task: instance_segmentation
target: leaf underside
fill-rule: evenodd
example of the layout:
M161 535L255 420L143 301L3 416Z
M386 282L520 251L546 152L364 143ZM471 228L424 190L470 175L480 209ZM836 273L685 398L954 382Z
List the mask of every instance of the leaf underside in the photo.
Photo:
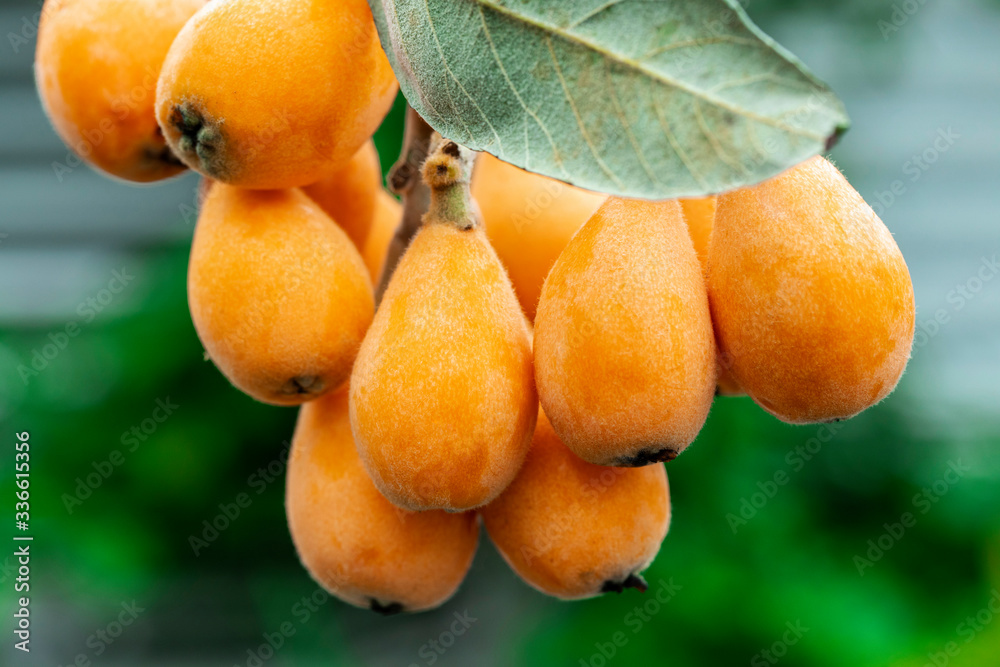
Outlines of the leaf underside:
M381 39L407 100L438 132L473 149L487 151L510 163L589 189L618 195L657 199L711 194L762 181L828 148L847 127L847 115L836 96L791 55L756 28L732 0L369 0Z

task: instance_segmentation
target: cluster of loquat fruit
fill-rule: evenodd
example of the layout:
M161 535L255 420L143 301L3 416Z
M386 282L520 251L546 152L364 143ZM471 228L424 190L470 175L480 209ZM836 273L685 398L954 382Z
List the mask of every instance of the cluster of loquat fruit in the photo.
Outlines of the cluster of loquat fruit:
M491 539L521 578L542 591L568 600L646 586L639 573L654 559L671 521L665 467L696 438L716 395L747 395L784 422L807 423L847 419L889 395L907 365L914 329L914 300L907 267L889 231L832 164L817 156L762 184L703 199L650 202L595 194L528 172L436 136L421 173L430 191L430 206L376 307L374 289L401 216L401 205L384 189L372 138L398 88L365 0L46 0L39 36L35 70L44 107L63 140L97 168L137 183L165 179L191 166L207 178L189 266L188 291L192 320L209 357L236 387L264 403L301 406L288 468L286 513L301 561L317 581L346 602L387 613L435 608L453 595L471 564L482 520ZM155 97L134 94L151 71L158 75ZM114 110L131 95L128 114Z

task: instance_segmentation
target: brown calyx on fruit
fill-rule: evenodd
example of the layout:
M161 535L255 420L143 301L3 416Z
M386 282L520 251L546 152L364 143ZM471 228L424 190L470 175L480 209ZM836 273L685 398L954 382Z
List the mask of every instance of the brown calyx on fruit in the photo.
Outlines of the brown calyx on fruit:
M318 376L312 375L310 376L301 376L290 379L282 388L284 393L290 395L308 395L313 394L318 395L324 392L325 386L322 378Z
M204 113L199 104L189 100L174 105L171 109L169 123L179 134L176 144L182 159L198 165L200 171L214 178L225 180L225 170L223 166L223 150L225 143L224 137L219 128L221 124Z
M653 464L672 461L678 456L677 450L673 448L648 448L637 453L631 456L619 457L615 462L615 467L641 467Z
M648 585L644 578L637 574L631 573L626 578L621 581L609 580L604 583L601 589L601 593L610 593L608 592L621 593L627 589L632 588L644 593L648 590Z
M403 607L400 603L394 602L383 604L374 598L371 598L370 603L370 609L375 612L383 616L390 616L398 614L404 611Z

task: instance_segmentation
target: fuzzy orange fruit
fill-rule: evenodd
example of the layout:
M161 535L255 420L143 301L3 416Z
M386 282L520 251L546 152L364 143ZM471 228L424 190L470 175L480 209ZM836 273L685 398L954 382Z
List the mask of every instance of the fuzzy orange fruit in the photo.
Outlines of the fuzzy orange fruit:
M385 614L420 611L437 607L453 595L470 567L478 541L478 522L474 513L454 514L438 511L414 513L395 507L381 495L369 479L359 459L351 433L348 412L348 398L346 386L301 408L289 458L286 486L286 506L289 528L302 564L324 588L345 602Z
M512 481L528 450L537 412L528 327L502 265L486 239L468 193L468 174L472 161L454 144L446 141L425 164L423 174L431 186L431 204L422 226L397 266L357 358L351 381L351 420L360 455L375 484L390 501L409 510L445 509L457 511L479 507L496 497Z
M699 260L703 267L707 264L708 252L714 221L716 206L716 196L709 197L677 200L681 207L693 245Z
M188 280L189 307L198 334L210 358L234 385L259 401L280 405L296 405L340 386L350 375L352 363L373 315L374 303L371 283L361 257L345 233L310 199L297 189L253 191L214 182L203 204L192 244Z
M183 28L168 53L157 88L156 116L173 151L189 166L219 181L248 188L279 188L308 185L322 179L347 162L379 126L395 97L397 84L381 47L368 5L364 0L222 0L210 3Z
M137 182L153 182L185 171L185 166L169 149L156 122L155 111L156 86L162 65L172 42L187 20L205 4L206 0L47 0L42 8L35 59L36 80L43 107L60 137L74 152L96 167L116 177Z
M717 202L715 196L710 197L679 200L698 259L702 266L703 271L707 273L708 252L713 228ZM717 395L724 396L740 396L744 394L728 370L728 360L719 355L717 387Z
M766 410L791 424L847 419L882 399L894 389L907 363L914 333L914 297L908 269L891 233L835 167L822 157L815 157L762 184L720 195L709 259L708 286L719 347L739 385Z
M598 465L639 466L672 459L694 440L708 415L716 387L716 356L704 278L677 201L649 202L611 197L573 238L555 264L544 285L535 324L535 364L538 392L545 410L561 440L582 459Z
M612 468L593 465L581 460L560 441L544 413L540 412L530 451L524 465L515 480L502 495L480 511L489 535L505 559L525 581L542 592L565 599L580 599L606 592L621 592L625 587L645 590L646 584L639 575L654 559L668 531L670 519L669 492L666 473L662 465L639 468Z

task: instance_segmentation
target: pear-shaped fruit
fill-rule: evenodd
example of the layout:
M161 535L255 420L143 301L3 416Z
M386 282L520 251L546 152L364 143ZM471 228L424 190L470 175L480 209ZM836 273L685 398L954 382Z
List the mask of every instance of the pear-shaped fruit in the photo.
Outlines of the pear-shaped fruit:
M849 418L884 398L896 385L906 365L914 333L914 295L906 264L889 230L836 168L822 157L816 157L764 183L720 195L709 257L708 281L713 317L723 358L731 360L731 372L739 384L761 406L784 421L795 423L821 422Z
M176 175L186 168L168 147L154 115L157 80L169 48L186 22L207 3L203 0L46 0L39 15L35 68L38 91L43 107L60 137L78 156L109 174L132 182L153 182ZM62 182L61 170L71 170L55 162L56 174ZM23 32L32 27L27 16L23 17ZM19 39L15 33L8 32L9 40ZM10 41L16 54L18 42Z
M374 312L373 289L362 259L346 234L310 199L298 190L252 191L216 183L209 190L202 207L192 245L188 281L189 306L196 330L210 358L235 386L260 401L280 405L300 404L344 383Z
M439 606L454 594L470 566L478 541L478 523L474 513L452 514L441 511L414 513L395 507L383 497L368 478L355 449L349 422L347 387L302 406L294 436L287 472L286 507L290 532L303 565L322 586L347 603L385 613L421 611Z
M649 202L610 197L569 243L545 282L535 324L535 359L538 390L543 407L562 441L582 459L598 465L639 466L671 459L693 441L707 417L716 386L716 356L704 278L677 201Z
M486 238L468 192L469 152L450 142L441 142L423 168L424 177L431 188L431 205L422 226L396 268L357 359L351 381L351 419L360 454L376 486L395 504L412 510L443 509L458 511L478 507L495 498L513 479L529 447L537 412L537 397L534 389L529 331L507 275Z
M499 498L480 510L489 535L507 562L528 583L542 592L565 599L577 599L630 588L645 590L646 584L639 575L654 559L669 528L670 506L667 478L663 465L638 468L611 468L589 464L578 457L561 442L542 411L539 417L530 451L524 465L515 480Z
M382 49L370 6L363 0L229 0L209 3L180 29L165 58L156 89L156 118L171 149L186 164L206 176L236 186L261 189L306 186L341 168L372 135L393 103L398 88L390 64Z

